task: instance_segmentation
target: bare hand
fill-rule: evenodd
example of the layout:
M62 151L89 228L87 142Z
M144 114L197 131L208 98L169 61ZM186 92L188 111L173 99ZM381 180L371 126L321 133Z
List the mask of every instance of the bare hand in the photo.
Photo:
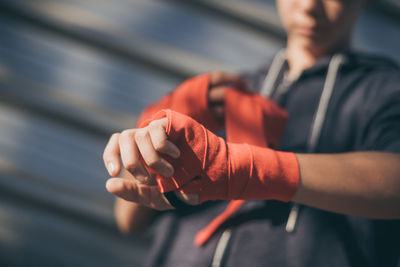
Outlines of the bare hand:
M172 177L174 171L173 167L163 156L167 155L173 158L179 158L180 154L179 150L172 142L167 139L166 131L167 119L163 119L152 121L147 127L138 129L130 129L112 135L104 151L103 157L105 166L111 176L118 176L122 169L120 158L125 169L131 174L131 178L111 178L106 182L106 187L109 192L129 201L135 202L158 210L164 210L173 208L165 197L158 189L155 178L156 176L150 169L154 170L166 178ZM194 205L199 203L198 196L194 195L186 195L177 193L177 196L188 203Z
M212 72L210 78L209 102L211 110L217 119L222 122L224 121L224 100L225 92L227 87L231 87L236 88L240 90L244 90L248 89L248 87L244 80L237 74L233 74L221 72Z

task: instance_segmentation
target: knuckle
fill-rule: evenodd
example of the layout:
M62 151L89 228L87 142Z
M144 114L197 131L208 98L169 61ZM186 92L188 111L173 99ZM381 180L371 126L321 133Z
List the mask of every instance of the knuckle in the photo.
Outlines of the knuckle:
M123 192L124 199L130 201L136 201L137 199L136 191L132 185L131 183L121 183L120 187L120 191Z
M163 132L165 131L163 125L162 125L164 120L166 119L164 117L163 119L155 120L157 121L152 121L151 125L150 123L149 126L149 131L154 132Z
M135 191L133 186L132 183L121 183L121 187L122 186L124 191L129 192L133 192Z
M146 132L150 132L153 133L159 129L158 122L156 121L152 121L151 124L148 125L147 130Z
M158 120L155 120L151 121L147 127L151 129L153 129L157 128L158 122Z
M147 132L145 129L140 129L142 130L138 130L135 134L134 137L136 142L141 142L145 140L147 136L148 133Z
M110 138L110 140L113 139L115 139L119 138L120 134L121 133L113 133Z
M134 137L134 131L130 129L126 130L125 130L121 132L120 136L123 138L127 138L129 139Z
M216 72L212 72L212 74L214 77L214 78L218 80L221 79L222 75L223 77L223 72L219 71L214 71Z
M213 72L212 71L211 76L212 85L215 86L215 84L219 83L222 78L222 72Z

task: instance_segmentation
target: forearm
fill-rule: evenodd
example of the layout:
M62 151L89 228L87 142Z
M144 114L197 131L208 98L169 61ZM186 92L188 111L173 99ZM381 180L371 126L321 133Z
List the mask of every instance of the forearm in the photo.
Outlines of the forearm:
M117 197L115 202L115 206L114 211L117 224L121 232L128 234L134 233L144 229L150 224L157 211L139 204L122 199Z
M216 136L192 118L170 110L162 110L155 115L152 124L142 129L143 133L134 135L140 151L147 164L160 173L168 166L172 169L173 177L166 174L156 177L158 186L140 188L134 183L129 183L130 179L110 179L107 183L107 188L110 192L130 201L144 203L148 206L163 210L171 207L161 193L173 191L198 196L198 202L202 203L209 200L256 199L272 199L284 201L293 201L325 210L346 214L371 218L400 218L400 154L377 152L358 152L339 154L299 154L277 151L269 148L244 144L226 143L223 139ZM151 155L158 155L159 148L148 149L155 144L149 139L156 136L174 145L180 152L180 156L167 164ZM118 163L120 154L118 150L122 142L110 142L104 156L106 167L110 161ZM136 216L136 206L130 206L133 215L127 216L127 212L121 212L119 216L123 219L127 217L133 221ZM128 142L123 147L136 147ZM140 161L132 164L127 161L127 165L136 166ZM107 155L112 151L112 157Z
M396 154L379 152L353 152L355 153L335 154L297 154L300 171L300 183L295 195L293 201L325 210L357 216L372 218L400 218L400 155Z
M121 232L128 234L134 233L139 231L147 227L151 222L155 215L156 215L157 211L155 210L132 201L128 201L118 197L116 197L114 208L114 213L117 224ZM121 179L134 179L130 173L124 170L121 175Z

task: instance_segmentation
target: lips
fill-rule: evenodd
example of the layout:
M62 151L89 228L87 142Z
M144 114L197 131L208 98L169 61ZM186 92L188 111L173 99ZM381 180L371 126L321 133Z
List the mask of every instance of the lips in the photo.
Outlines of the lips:
M297 27L296 30L298 32L305 35L313 35L317 32L317 28L315 27Z
M315 26L299 26L295 27L295 32L296 32L301 35L309 36L313 36L318 35L327 30L322 29L324 28L318 27L314 25Z

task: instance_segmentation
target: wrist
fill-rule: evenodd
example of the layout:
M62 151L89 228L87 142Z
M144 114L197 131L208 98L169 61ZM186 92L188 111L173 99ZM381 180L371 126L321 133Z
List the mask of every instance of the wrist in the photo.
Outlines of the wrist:
M299 169L297 159L294 153L277 151L269 148L254 146L243 144L226 143L222 138L218 137L191 118L169 110L165 110L158 114L159 118L164 117L169 118L166 130L168 137L181 151L181 157L171 162L175 170L173 177L169 178L158 177L157 181L161 192L166 192L179 190L187 194L198 194L200 203L210 200L253 199L274 199L284 201L290 201L297 189L299 181Z
M297 158L294 153L274 150L269 148L253 146L245 144L234 144L228 143L229 159L229 188L228 199L272 199L286 202L292 199L298 186L299 180L299 170Z

